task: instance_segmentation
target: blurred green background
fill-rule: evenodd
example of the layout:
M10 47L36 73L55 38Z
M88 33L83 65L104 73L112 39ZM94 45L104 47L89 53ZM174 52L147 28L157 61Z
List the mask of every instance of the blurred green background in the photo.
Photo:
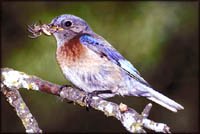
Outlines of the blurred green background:
M154 88L183 105L185 109L177 113L173 113L162 107L154 103L149 118L155 121L168 124L171 128L171 132L197 132L199 127L199 85L198 80L199 72L199 68L198 23L198 2L2 2L1 27L1 57L2 67L8 67L34 75L38 76L46 80L59 84L64 84L68 83L65 79L58 66L55 59L56 42L53 37L48 37L43 35L36 39L31 39L27 37L28 33L25 25L34 23L40 20L44 23L48 23L55 17L62 14L74 14L86 20L95 32L102 36L114 46L123 55L132 62L142 75ZM41 129L45 132L126 132L120 122L111 117L107 117L102 113L92 109L88 112L85 108L62 101L55 96L34 91L28 91L21 89L20 91L25 101L38 122ZM12 107L10 107L5 98L1 94L1 132L25 132L22 124ZM144 107L149 101L143 98L131 97L121 97L117 96L108 100L118 103L122 102L133 108L141 113Z

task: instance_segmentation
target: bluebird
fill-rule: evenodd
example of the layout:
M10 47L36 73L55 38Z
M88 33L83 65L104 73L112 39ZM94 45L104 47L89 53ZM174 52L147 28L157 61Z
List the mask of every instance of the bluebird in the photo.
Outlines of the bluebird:
M56 39L57 43L56 58L59 65L65 77L77 87L83 90L88 93L98 93L98 97L107 98L112 97L116 95L127 96L132 96L145 97L150 100L155 102L168 109L174 112L185 108L173 100L165 96L152 88L149 83L145 81L135 67L127 60L108 42L102 37L94 32L86 22L82 19L76 16L68 14L64 14L57 17L52 20L50 24L47 25L51 28L51 33ZM46 29L45 33L50 35Z

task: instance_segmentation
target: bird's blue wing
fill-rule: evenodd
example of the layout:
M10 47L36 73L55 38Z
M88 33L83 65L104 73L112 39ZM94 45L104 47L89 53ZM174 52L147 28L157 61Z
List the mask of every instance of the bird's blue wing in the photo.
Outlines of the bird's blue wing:
M80 36L80 43L83 45L87 46L87 47L100 55L105 56L112 62L116 64L122 68L124 70L131 76L140 82L148 86L150 86L140 75L136 68L128 61L115 49L107 42L106 41L101 39L102 38L96 38L91 36L87 34L83 34L85 35Z

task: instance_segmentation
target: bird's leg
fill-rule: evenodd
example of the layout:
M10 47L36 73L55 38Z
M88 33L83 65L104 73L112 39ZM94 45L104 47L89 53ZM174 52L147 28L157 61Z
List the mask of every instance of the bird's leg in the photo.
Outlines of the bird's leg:
M82 101L86 103L86 110L89 111L89 109L91 106L90 107L92 97L94 96L98 96L100 94L109 94L113 92L110 90L96 90L98 91L93 91L93 92L86 94L88 95L84 97Z

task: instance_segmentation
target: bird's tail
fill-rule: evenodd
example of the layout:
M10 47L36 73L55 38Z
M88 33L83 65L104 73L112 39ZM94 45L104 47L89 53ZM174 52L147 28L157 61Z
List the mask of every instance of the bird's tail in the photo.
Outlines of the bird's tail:
M176 111L184 109L184 107L173 100L167 97L156 91L150 87L147 86L142 84L143 85L140 85L138 90L131 90L131 93L129 94L136 96L141 96L145 97L150 100L151 100L160 105L174 112L178 112ZM144 90L141 90L142 89Z
M148 93L149 91L150 95L145 97L148 97L146 98L153 101L158 104L159 104L164 107L174 112L177 112L177 110L181 110L185 108L184 107L173 100L167 97L156 91L151 88L148 88Z

